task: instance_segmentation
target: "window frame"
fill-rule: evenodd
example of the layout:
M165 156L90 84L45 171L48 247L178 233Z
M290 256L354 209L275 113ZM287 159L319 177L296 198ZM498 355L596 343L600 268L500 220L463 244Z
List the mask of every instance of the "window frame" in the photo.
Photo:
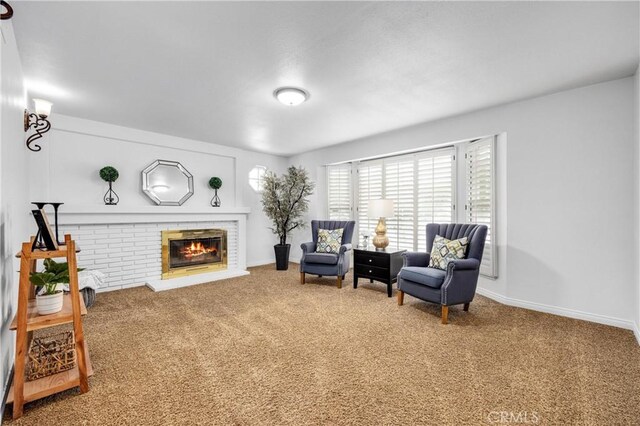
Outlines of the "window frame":
M463 223L471 223L468 209L470 184L468 183L469 179L468 153L470 149L475 147L479 144L485 143L489 145L491 150L491 159L490 163L491 171L491 194L490 221L488 233L490 236L490 243L488 248L491 258L490 271L483 271L481 265L480 275L486 278L494 280L498 279L499 275L499 265L497 241L498 236L497 215L497 205L498 201L497 186L497 171L496 167L497 161L497 135L494 135L472 140L463 144L464 153L464 157L461 156L464 162L464 177L465 181L463 184L464 210L460 209L460 221ZM487 246L485 243L485 254L487 250Z

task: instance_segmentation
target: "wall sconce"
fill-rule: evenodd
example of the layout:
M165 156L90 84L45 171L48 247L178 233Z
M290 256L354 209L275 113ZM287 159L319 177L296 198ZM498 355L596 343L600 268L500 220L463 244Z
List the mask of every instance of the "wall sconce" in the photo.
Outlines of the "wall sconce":
M10 19L13 15L13 10L11 6L5 1L0 1L0 5L6 9L0 15L0 20L5 20Z
M27 148L32 151L36 152L41 150L40 145L34 143L34 147L31 147L31 143L40 138L42 138L43 134L49 131L51 127L50 123L47 119L51 111L52 103L41 99L33 99L36 113L30 113L26 108L24 112L24 131L26 132L32 127L36 133L32 134L26 141Z

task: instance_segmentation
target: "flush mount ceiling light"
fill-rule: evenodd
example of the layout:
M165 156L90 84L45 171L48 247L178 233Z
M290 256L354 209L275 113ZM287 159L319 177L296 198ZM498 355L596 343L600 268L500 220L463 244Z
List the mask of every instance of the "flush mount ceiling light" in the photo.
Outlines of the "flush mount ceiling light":
M274 90L274 97L280 102L285 105L292 106L296 106L301 104L306 101L309 97L309 93L302 89L297 88L293 87L282 87Z

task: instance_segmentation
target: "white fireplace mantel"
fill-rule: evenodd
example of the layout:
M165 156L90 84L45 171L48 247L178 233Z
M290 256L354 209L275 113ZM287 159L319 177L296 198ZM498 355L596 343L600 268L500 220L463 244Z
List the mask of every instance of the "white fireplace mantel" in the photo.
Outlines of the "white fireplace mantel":
M62 205L59 210L59 220L61 224L108 224L131 223L153 223L179 221L238 220L240 216L245 219L250 212L249 207L224 207L201 209L190 209L183 206L144 206L130 207L116 205L112 206L104 205ZM53 210L50 205L45 207L50 221L53 221Z

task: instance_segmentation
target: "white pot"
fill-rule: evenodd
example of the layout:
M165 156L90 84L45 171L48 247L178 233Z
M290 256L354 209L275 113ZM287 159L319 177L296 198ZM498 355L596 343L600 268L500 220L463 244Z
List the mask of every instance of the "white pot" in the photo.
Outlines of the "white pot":
M62 310L63 304L63 291L58 291L57 293L50 295L36 295L36 302L38 313L41 315L47 315L51 314L56 313Z

